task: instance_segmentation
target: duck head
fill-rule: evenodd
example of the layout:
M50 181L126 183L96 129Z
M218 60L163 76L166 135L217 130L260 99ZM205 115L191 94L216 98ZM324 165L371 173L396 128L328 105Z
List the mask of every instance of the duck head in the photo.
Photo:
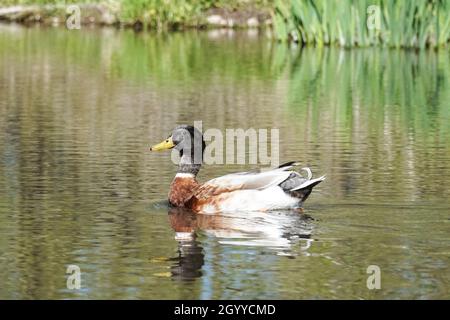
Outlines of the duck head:
M200 169L203 159L203 152L205 148L205 144L202 133L194 127L189 125L180 125L175 127L167 139L151 147L149 151L159 151L171 149L173 148L179 152L180 158L178 173L187 173L196 175Z

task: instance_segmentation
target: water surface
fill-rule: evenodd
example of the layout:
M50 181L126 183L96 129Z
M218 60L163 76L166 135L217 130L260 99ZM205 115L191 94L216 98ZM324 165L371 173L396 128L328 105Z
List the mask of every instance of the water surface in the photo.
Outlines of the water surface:
M399 298L450 298L450 219L450 58L448 52L413 52L378 49L351 50L287 48L253 32L193 32L164 35L100 29L69 31L63 29L27 28L2 25L0 34L0 299L88 299L93 298L170 299L264 299L346 298L355 299ZM149 153L148 146L165 138L176 124L203 120L203 128L280 128L280 161L299 160L316 174L327 174L327 180L318 186L305 204L305 215L292 212L218 214L213 216L195 215L167 208L166 195L176 169L168 153ZM198 178L203 181L230 172L253 169L254 165L211 165L203 168ZM73 263L81 268L82 289L69 291L66 286L66 268ZM367 266L378 265L382 273L382 290L367 290Z

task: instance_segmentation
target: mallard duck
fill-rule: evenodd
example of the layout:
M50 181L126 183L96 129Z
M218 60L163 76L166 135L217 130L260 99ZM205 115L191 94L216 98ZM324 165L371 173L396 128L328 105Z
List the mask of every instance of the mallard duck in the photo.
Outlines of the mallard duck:
M168 198L169 204L173 207L183 207L192 210L197 213L210 213L240 211L262 211L301 208L302 204L308 197L315 186L325 179L325 175L313 180L310 168L302 168L307 174L306 178L291 169L299 164L295 162L288 162L274 169L260 172L242 172L225 175L208 181L202 184L197 181L196 177L201 167L205 145L202 133L192 126L182 125L176 127L167 139L151 147L151 151L165 150L174 148L180 152L180 160L177 173L171 184Z

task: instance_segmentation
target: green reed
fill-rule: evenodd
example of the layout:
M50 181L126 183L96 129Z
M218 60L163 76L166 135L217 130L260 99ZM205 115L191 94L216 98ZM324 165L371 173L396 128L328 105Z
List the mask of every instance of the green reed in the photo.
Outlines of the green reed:
M379 45L390 47L417 48L431 47L435 48L447 45L450 39L450 0L344 0L277 0L275 4L274 23L276 37L283 41L291 40L305 44L310 44L319 46L328 45L338 45L344 47L363 47Z

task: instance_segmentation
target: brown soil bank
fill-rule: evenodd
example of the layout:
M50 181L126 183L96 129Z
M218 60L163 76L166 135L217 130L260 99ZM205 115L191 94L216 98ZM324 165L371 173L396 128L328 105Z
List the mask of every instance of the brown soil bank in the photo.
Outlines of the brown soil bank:
M190 27L203 28L257 28L271 26L272 22L270 10L261 8L246 7L236 9L213 8L203 12L200 15L194 22L183 24L168 24L168 28L186 28ZM56 26L65 24L69 16L73 15L74 11L70 9L70 5L16 5L18 6L0 7L0 21L13 22L27 25L36 24L52 25ZM121 19L117 8L103 4L78 4L80 21L80 25L111 25L129 27L134 27L141 30L144 26L144 22L138 20L130 21Z

